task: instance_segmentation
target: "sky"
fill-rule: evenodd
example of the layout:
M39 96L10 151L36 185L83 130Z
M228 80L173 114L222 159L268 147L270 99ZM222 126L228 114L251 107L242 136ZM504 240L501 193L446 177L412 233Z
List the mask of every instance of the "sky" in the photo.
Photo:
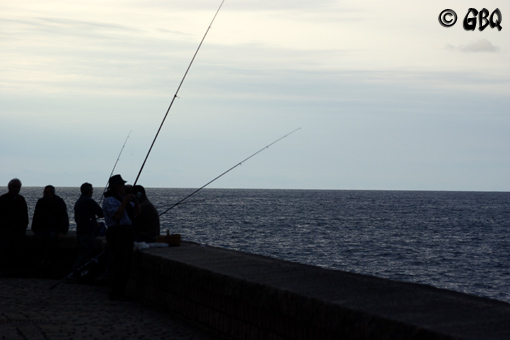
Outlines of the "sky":
M300 128L212 183L209 187L226 188L388 190L510 191L510 1L487 0L469 4L462 0L399 1L225 0L179 91L137 183L147 187L198 188L291 131ZM221 1L215 0L1 1L0 7L0 185L5 186L11 178L18 177L25 186L80 186L84 181L103 188L112 170L133 183L178 86ZM498 7L502 15L501 30L489 26L484 30L465 31L462 24L471 5L492 12ZM437 18L444 9L453 9L459 18L453 27L443 27Z

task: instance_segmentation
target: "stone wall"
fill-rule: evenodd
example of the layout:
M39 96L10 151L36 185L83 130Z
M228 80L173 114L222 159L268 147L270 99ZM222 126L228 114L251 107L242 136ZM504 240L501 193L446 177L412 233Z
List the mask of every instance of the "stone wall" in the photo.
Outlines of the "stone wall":
M12 267L16 269L12 275L17 277L38 278L61 279L70 273L77 258L78 254L78 246L75 232L72 231L62 238L58 239L55 249L49 260L45 263L41 263L41 251L38 247L37 241L32 231L28 230L24 248L17 257L12 259L13 263ZM104 237L96 239L96 248L93 255L101 253L104 249L105 241Z
M187 243L183 243L180 247L157 248L135 253L131 280L129 286L131 293L144 302L163 311L178 315L197 324L211 329L229 339L270 339L274 340L287 339L499 339L510 338L510 304L438 289L423 285L399 282L310 266L239 252Z

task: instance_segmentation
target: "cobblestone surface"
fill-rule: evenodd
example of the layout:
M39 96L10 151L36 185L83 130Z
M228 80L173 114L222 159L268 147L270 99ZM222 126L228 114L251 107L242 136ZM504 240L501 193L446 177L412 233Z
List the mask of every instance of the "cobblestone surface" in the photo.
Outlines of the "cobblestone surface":
M52 290L48 289L58 281L53 280L35 279L10 279L0 278L0 339L12 340L23 339L34 340L111 339L126 339L155 340L159 339L194 340L214 340L219 338L204 332L181 320L149 308L136 301L110 301L105 287L88 286L63 283Z

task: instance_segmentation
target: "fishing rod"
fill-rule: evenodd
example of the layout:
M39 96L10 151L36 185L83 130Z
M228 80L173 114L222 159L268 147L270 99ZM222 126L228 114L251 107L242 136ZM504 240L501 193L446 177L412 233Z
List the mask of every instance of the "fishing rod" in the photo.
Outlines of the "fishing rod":
M110 176L107 178L111 178L114 172L118 162L126 144L129 137L132 131L131 129L121 149L117 159L112 170ZM104 195L108 187L108 185L109 181L108 181L105 186L104 190L99 203L101 205Z
M267 149L274 144L290 135L298 130L302 129L301 128L297 128L269 144L237 164L221 174L204 185L198 189L197 189L176 203L171 206L167 209L158 215L160 216L164 214L175 207L179 205L183 202L197 193L209 185L235 168L241 165L245 162L258 154L263 151Z
M186 202L180 203L183 204L189 204L194 203L207 201L205 199L201 199L199 200L194 200ZM170 206L174 204L165 204L165 205L157 207L155 208L158 209L162 209Z
M49 288L50 291L71 277L80 272L80 273L88 266L92 263L98 261L98 258L105 254L105 251L103 251L88 261L84 264L79 267L75 270L74 270L69 274L61 280L56 283Z
M223 4L225 0L222 1L213 18L194 54L189 65L186 70L182 79L174 95L161 123L147 154L144 160L137 176L134 182L133 186L136 185L139 178L147 160L152 149L159 134L166 119L171 108L184 81L204 41L213 23Z

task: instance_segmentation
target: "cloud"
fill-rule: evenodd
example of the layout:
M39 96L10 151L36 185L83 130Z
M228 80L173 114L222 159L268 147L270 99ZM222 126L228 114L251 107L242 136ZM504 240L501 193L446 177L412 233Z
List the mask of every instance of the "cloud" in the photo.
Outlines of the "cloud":
M499 47L494 45L489 41L486 39L482 39L468 45L464 45L456 46L449 44L446 47L447 49L456 50L464 52L484 52L497 53L501 50L500 49Z

